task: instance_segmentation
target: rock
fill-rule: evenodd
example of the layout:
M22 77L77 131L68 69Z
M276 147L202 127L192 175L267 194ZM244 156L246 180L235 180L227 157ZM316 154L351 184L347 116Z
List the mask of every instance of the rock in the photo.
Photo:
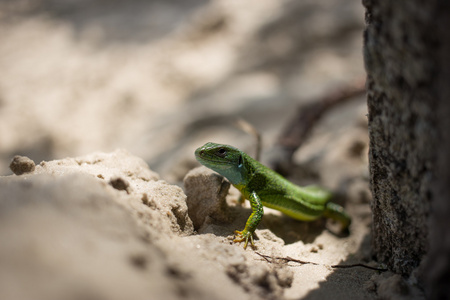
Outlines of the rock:
M129 208L144 224L152 226L160 232L169 235L179 234L188 235L193 234L193 226L187 212L186 196L179 187L167 183L159 179L159 175L150 170L147 165L142 159L132 155L124 150L117 150L110 153L95 153L84 156L40 163L33 174L45 174L57 176L65 174L82 173L89 174L115 191L124 193L128 196L116 198L118 202ZM161 236L156 233L155 238Z
M34 161L29 158L25 156L23 156L15 155L9 166L12 172L17 175L21 175L25 173L33 172L35 169L35 165Z
M189 216L194 225L194 229L199 230L209 218L221 222L225 222L229 221L228 211L228 207L225 199L228 193L230 183L223 177L205 167L200 167L190 171L184 178L184 186L187 197L187 202Z
M111 153L102 153L41 163L34 172L21 176L0 176L0 279L0 299L127 299L225 299L229 296L236 299L249 299L242 289L233 283L219 264L209 262L193 250L197 247L182 236L193 235L193 225L187 214L186 196L180 188L159 180L157 175L150 171L142 160L123 151L118 151ZM217 280L206 285L205 281L213 277ZM216 252L210 249L207 253L216 257ZM223 247L218 239L214 239L214 244Z
M148 295L159 299L175 298L176 293L165 270L167 263L158 247L146 238L147 234L137 224L130 213L116 201L117 194L103 184L97 178L84 174L71 174L63 176L36 175L25 178L1 178L0 183L0 262L0 299L124 299L130 297L134 299L148 299Z

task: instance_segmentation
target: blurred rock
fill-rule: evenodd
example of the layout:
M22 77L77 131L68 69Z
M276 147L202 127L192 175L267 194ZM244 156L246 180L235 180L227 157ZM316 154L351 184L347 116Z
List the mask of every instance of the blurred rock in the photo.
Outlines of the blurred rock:
M25 173L33 172L35 169L35 165L34 161L29 158L24 156L20 156L16 155L13 159L10 165L10 168L13 173L17 175L21 175Z

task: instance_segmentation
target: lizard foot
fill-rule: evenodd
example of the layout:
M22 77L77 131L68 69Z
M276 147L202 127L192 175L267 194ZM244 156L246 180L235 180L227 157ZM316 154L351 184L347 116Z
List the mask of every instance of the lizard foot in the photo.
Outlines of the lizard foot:
M250 241L251 246L254 250L255 249L257 248L254 243L253 237L253 233L250 232L245 230L241 231L236 230L235 233L237 235L233 242L238 243L243 241L245 242L244 246L244 250L246 249L249 241Z

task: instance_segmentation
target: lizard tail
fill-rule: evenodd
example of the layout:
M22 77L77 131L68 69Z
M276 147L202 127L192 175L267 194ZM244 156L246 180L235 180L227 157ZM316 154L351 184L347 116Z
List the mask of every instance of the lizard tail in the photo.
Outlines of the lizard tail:
M344 231L348 231L348 229L351 223L351 219L349 215L345 212L343 207L337 204L330 202L328 202L325 207L324 216L340 222L342 225L342 230Z

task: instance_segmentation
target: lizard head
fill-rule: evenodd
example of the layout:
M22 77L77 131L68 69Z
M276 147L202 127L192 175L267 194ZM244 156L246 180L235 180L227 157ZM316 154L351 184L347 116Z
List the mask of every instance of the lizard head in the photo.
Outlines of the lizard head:
M218 144L209 142L195 150L195 155L197 160L203 165L217 172L222 175L228 179L234 184L234 183L242 180L241 174L246 171L243 162L243 152L231 146L222 144Z
M195 152L196 159L202 164L209 168L214 170L219 169L226 169L230 168L237 167L242 164L242 152L236 148L228 145L212 143L210 142L198 148Z

